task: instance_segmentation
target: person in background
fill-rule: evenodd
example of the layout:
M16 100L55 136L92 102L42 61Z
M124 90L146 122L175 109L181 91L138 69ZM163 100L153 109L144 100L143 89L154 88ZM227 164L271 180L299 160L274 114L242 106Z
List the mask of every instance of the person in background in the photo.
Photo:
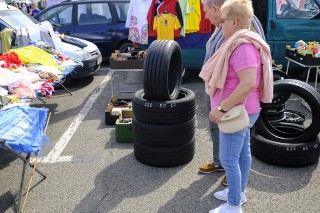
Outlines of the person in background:
M225 41L222 35L222 29L220 25L221 19L221 13L220 9L223 4L226 0L202 0L204 11L206 16L215 27L216 27L214 32L208 41L206 45L206 54L204 62L204 65L208 60L220 47ZM213 144L213 159L212 163L207 164L199 166L199 172L207 174L208 173L212 173L218 171L222 171L225 169L221 165L219 154L219 132L218 127L216 123L209 122L209 126L211 135L211 139ZM251 31L256 32L265 40L265 36L261 24L256 16L253 16L250 29ZM207 105L208 114L211 110L210 103L210 97L205 94ZM225 175L221 183L227 187L227 179Z
M19 8L19 7L16 1L13 1L12 3L12 7L13 6L17 8Z
M21 6L21 10L26 13L27 13L27 9L26 4L22 3Z
M41 11L37 8L37 7L35 3L32 3L31 6L30 13L28 13L32 16L33 16Z
M227 0L221 7L221 16L220 25L222 29L222 37L227 40L204 65L199 75L205 82L206 93L211 96L211 110L209 114L209 119L211 122L218 123L220 119L228 110L237 105L244 104L246 110L249 116L250 124L246 129L231 133L219 132L220 145L219 152L221 163L226 172L228 188L214 193L216 198L227 202L219 207L212 210L208 213L243 213L241 205L247 201L246 194L246 188L251 166L250 135L250 129L256 121L260 112L260 102L269 103L272 101L273 93L273 77L270 47L261 37L260 35L249 30L253 16L253 9L251 0Z
M38 7L40 11L41 9L41 11L45 9L46 7L46 0L40 0L38 3Z

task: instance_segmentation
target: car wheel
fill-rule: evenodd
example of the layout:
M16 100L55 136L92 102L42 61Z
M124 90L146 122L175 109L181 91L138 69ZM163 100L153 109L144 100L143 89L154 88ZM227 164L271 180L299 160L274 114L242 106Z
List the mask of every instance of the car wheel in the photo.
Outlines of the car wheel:
M122 44L119 48L120 53L126 53L131 51L132 49L133 51L133 44L131 43L126 43Z

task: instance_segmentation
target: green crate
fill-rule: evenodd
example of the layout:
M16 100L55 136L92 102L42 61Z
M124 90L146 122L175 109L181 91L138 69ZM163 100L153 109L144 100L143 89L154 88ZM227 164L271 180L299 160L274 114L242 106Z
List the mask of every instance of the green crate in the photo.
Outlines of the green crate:
M132 126L132 122L126 123L120 123L120 121L118 118L116 121L116 142L121 143L126 143L133 142L133 135Z

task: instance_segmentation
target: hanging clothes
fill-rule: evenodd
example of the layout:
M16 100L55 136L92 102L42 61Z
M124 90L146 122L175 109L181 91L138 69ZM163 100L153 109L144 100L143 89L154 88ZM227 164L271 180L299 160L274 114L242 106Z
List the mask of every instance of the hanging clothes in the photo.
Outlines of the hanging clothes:
M175 15L167 13L161 13L161 14L156 16L154 19L154 21L153 30L157 30L157 39L163 39L170 40L174 40L174 30L181 28L181 27L180 23L178 19Z
M179 2L182 15L183 23L185 24L181 27L180 31L180 35L182 36L185 36L186 32L186 26L187 14L191 13L190 12L189 7L189 2L186 0L178 0L178 2Z
M200 0L188 0L189 4L189 9L190 11L187 16L186 27L186 33L191 33L200 31L199 30L199 26L201 19L201 13L200 4Z
M8 28L6 28L0 32L1 45L2 45L1 53L4 53L10 50L12 39L11 37L13 30Z
M147 44L148 42L148 27L147 14L149 9L152 2L152 0L131 0L130 3L127 17L125 27L129 28L129 34L128 39L134 42L142 44Z
M210 20L205 17L205 13L203 9L203 3L200 4L201 16L201 20L199 26L199 30L198 34L199 33L205 34L213 31L212 30L213 27L210 21Z
M16 44L19 48L20 47L26 46L30 44L31 40L29 36L26 28L19 28L18 30L17 28L16 35Z
M148 22L149 36L155 37L158 33L154 30L153 29L153 25L154 17L162 13L170 13L176 16L177 16L178 20L179 20L180 26L184 26L181 10L178 0L153 0L149 9L147 17ZM180 37L180 29L174 31L174 37Z

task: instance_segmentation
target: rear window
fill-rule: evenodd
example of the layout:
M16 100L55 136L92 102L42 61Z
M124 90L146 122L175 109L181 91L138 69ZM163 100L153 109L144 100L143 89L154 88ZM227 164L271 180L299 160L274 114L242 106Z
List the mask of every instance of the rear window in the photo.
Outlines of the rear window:
M116 10L117 15L118 17L118 21L121 22L125 23L126 21L129 8L129 4L131 3L128 2L115 2L113 3Z
M19 27L26 28L27 28L34 25L38 23L39 22L30 16L25 14L21 11L16 9L13 10L10 10L0 11L0 15L2 19L10 25L16 28L21 28Z
M281 18L285 19L288 18L305 19L309 19L313 18L319 14L319 5L313 0L276 0L277 14L277 18Z
M110 11L109 4L106 2L103 2L99 3L82 3L78 5L78 25L86 25L91 24L89 25L96 24L101 24L112 23L112 16Z

